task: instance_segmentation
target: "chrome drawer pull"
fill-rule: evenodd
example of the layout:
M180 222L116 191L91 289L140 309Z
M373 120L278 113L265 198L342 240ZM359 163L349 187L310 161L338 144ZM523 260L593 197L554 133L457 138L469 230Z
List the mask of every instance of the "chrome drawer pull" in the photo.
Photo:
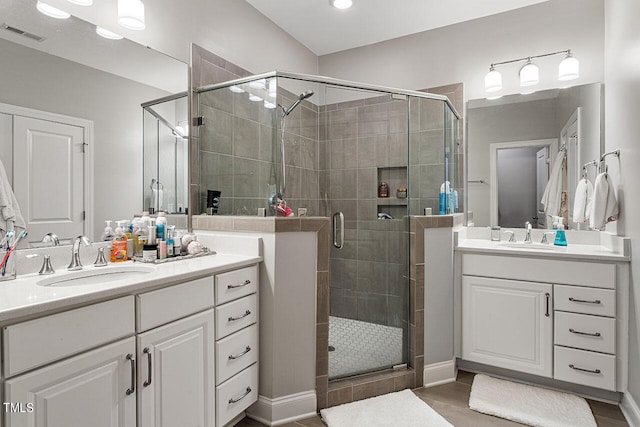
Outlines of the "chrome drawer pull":
M244 283L235 285L231 285L231 284L227 286L228 289L232 289L246 286L252 283L251 282L248 278Z
M545 315L546 317L550 317L550 293L545 293L545 307L546 307L545 311Z
M236 398L238 399L230 398L228 403L230 404L234 404L240 401L244 398L251 393L252 389L249 387L247 387L245 393L243 393L240 397Z
M227 358L230 360L233 360L238 359L251 351L251 347L250 346L246 346L246 350L241 353L237 355L231 355Z
M230 317L229 316L228 321L236 321L244 318L252 314L250 310L246 310L246 311L244 314L237 317Z
M579 371L597 374L601 374L601 370L599 369L591 370L577 367L572 364L569 364L569 367L572 369Z
M570 332L576 334L590 336L596 337L600 337L602 335L598 332L594 333L582 332L574 330L575 329L570 328L569 331Z
M131 365L131 386L126 391L126 395L130 395L134 393L135 392L136 378L136 362L134 357L133 354L127 354L126 359L130 361Z
M592 300L594 301L576 299L572 297L569 297L569 301L574 302L580 303L595 304L601 304L601 300Z
M148 375L147 380L143 382L143 386L146 387L152 384L152 358L151 353L149 347L145 347L142 352L147 355L147 359Z

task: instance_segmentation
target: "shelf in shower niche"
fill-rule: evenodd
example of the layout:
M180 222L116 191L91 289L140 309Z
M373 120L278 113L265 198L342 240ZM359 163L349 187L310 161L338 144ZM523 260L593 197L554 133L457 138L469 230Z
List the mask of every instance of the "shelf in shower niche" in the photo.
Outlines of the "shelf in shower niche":
M407 206L407 199L401 199L395 198L389 197L391 198L378 198L377 201L377 205L380 206Z

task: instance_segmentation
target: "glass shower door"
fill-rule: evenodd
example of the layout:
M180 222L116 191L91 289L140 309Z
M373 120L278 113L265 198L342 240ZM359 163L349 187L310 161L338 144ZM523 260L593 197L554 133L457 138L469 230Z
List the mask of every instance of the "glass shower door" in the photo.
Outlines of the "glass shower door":
M344 217L344 242L337 236L332 249L331 254L329 345L329 378L334 379L388 368L406 363L408 358L408 244L407 240L408 208L407 188L408 180L408 102L403 96L396 100L388 94L326 86L324 93L324 104L319 108L320 139L319 184L321 215L334 216L334 223L339 226L339 215Z

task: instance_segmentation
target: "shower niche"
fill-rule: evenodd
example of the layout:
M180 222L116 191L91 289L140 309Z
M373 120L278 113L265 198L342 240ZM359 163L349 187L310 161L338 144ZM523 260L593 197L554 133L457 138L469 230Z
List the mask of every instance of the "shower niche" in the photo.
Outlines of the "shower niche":
M196 182L191 182L199 191L190 210L195 215L206 214L206 196L209 189L222 192L217 215L276 216L274 202L281 198L296 216L302 207L309 216L331 217L339 211L344 216L344 243L342 249L332 248L330 254L330 305L329 334L329 379L336 379L406 364L413 366L410 347L409 216L421 214L426 206L438 212L439 190L443 182L449 181L454 189L459 185L457 134L445 128L457 129L457 114L445 96L393 89L315 76L278 72L273 72L222 83L195 88L194 116L202 117L202 126L195 127L193 140L199 160ZM388 185L388 197L379 198L378 187L382 181ZM407 189L406 197L398 196L398 189Z

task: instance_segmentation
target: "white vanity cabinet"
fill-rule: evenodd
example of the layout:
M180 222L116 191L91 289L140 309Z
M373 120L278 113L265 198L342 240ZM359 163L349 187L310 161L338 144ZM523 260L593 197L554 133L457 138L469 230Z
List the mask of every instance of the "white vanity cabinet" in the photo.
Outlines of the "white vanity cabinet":
M552 363L553 351L552 334L553 333L551 299L553 288L551 284L469 276L464 276L462 281L463 313L463 335L462 350L463 358L467 360L548 377L553 375Z

